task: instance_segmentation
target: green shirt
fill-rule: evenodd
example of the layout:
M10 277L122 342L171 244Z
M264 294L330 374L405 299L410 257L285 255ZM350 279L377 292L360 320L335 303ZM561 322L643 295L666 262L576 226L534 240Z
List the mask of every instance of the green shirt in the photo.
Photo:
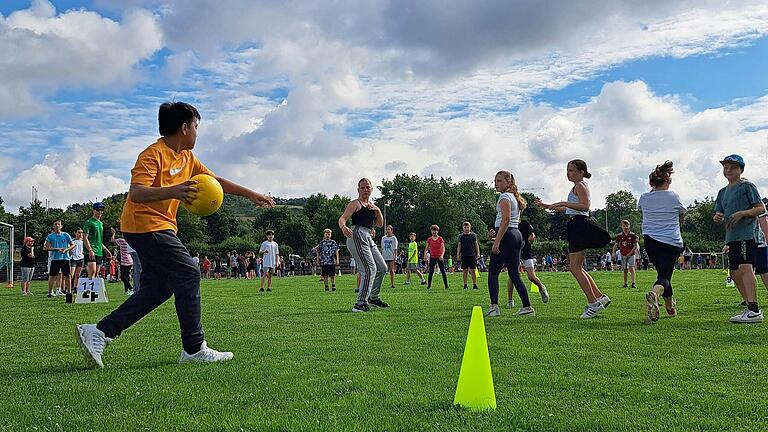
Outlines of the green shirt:
M755 184L743 178L740 182L732 186L726 186L719 191L715 202L715 211L723 213L726 226L726 243L735 241L750 240L756 239L757 225L757 221L755 217L741 219L736 223L731 225L729 222L732 215L736 212L753 208L757 204L763 204Z
M417 264L418 262L418 246L416 242L410 242L408 246L408 262L412 264Z
M103 256L103 225L101 221L92 217L85 222L83 226L84 235L87 236L95 256ZM89 253L86 249L85 254Z

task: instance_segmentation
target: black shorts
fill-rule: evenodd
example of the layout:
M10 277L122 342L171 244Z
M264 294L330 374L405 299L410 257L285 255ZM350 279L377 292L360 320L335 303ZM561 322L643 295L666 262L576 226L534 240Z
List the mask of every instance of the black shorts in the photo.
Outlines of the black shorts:
M84 259L77 260L71 259L70 262L70 266L73 267L81 267L81 269L84 265Z
M741 241L735 241L727 243L729 247L728 257L729 259L729 270L737 270L741 264L755 265L755 259L757 252L756 242L753 240L743 240Z
M583 251L587 249L601 248L610 243L611 237L606 231L591 221L591 219L583 215L575 215L570 217L567 226L568 248L569 253L574 253Z
M103 265L104 260L102 256L95 255L93 259L90 258L88 253L86 253L84 258L86 263L94 262L99 266Z
M462 269L476 269L477 267L477 260L475 256L474 255L472 256L462 256L461 259L461 265Z
M684 256L683 259L684 257L684 262L691 262L692 260L692 256Z
M768 273L768 247L758 247L756 252L755 259L754 268L757 275Z
M49 276L57 276L62 273L65 276L71 276L71 271L69 263L69 260L52 260L51 262Z
M333 264L329 265L322 265L321 272L321 276L326 277L330 277L335 275L336 271L336 266Z

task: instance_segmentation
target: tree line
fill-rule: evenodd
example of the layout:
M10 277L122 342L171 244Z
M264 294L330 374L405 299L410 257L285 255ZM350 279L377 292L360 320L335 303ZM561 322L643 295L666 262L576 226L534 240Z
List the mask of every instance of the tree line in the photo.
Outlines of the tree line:
M305 198L276 199L277 207L269 209L258 209L243 197L227 196L221 209L209 217L199 217L188 212L181 205L178 212L178 236L191 252L209 256L222 255L227 251L257 251L267 229L274 230L283 255L294 253L304 256L320 241L324 228L332 228L335 240L344 248L345 241L337 225L337 220L352 197L317 193ZM455 182L450 178L423 177L415 175L398 174L393 179L384 179L374 202L385 212L386 224L392 225L402 245L406 243L410 232L416 233L422 251L432 223L439 225L449 254L454 251L463 221L469 220L481 240L481 253L488 254L491 245L484 241L486 231L494 222L497 193L485 183L474 180ZM72 204L65 209L43 207L39 200L19 209L16 214L6 212L0 199L0 220L16 226L15 245L20 245L23 239L23 227L26 222L27 235L34 237L39 249L55 220L62 220L65 231L71 233L91 216L91 203ZM684 242L695 252L711 252L721 250L724 239L724 228L712 221L715 200L710 197L689 205L683 229ZM554 214L534 206L535 194L523 192L528 205L522 216L534 226L538 240L533 246L534 255L561 254L567 250L566 235L567 216ZM631 192L623 190L607 195L605 208L592 211L593 220L614 235L620 231L620 221L626 219L631 222L633 231L642 238L641 216L637 208L637 199ZM107 239L112 226L119 229L119 219L127 193L110 196L102 201L107 205L102 218Z

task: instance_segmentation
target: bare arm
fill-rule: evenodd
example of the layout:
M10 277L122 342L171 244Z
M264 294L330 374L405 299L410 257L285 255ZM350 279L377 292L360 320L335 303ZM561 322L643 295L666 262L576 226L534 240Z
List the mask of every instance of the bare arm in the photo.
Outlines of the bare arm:
M176 199L190 203L195 198L197 190L194 186L197 182L192 180L187 181L178 185L163 187L155 187L136 184L131 184L128 195L129 199L137 203L147 203L172 199Z
M224 193L246 197L258 207L274 207L275 205L274 200L270 197L257 192L221 177L216 177L223 189Z
M346 224L347 220L351 217L352 214L360 209L361 205L358 200L353 200L348 204L343 213L340 217L338 221L338 225L342 232L345 237L351 238L352 232L350 228Z
M475 256L476 258L480 256L479 246L479 242L476 238L475 245Z
M503 199L499 201L502 216L501 220L492 248L492 253L499 254L500 250L499 251L501 239L505 234L510 222L510 218L511 204L509 200Z

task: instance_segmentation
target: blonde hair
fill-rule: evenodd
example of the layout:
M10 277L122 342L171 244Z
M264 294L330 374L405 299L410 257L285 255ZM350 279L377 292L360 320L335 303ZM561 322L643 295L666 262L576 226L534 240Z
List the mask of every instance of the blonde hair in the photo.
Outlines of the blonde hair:
M502 175L505 179L509 185L507 189L503 192L510 192L514 195L518 205L519 210L522 212L527 206L527 202L520 194L513 175L509 171L504 170L497 172L496 176Z

